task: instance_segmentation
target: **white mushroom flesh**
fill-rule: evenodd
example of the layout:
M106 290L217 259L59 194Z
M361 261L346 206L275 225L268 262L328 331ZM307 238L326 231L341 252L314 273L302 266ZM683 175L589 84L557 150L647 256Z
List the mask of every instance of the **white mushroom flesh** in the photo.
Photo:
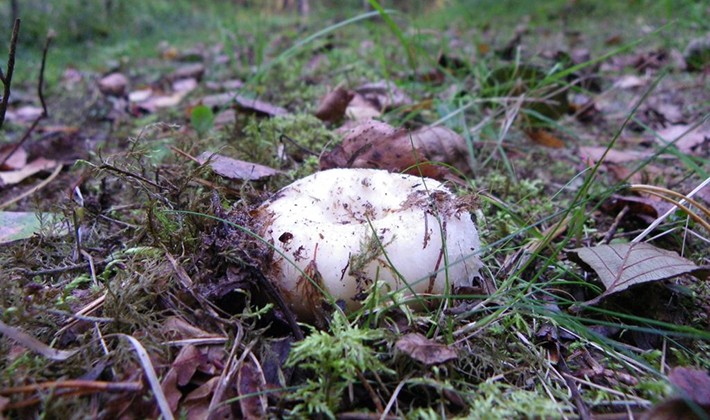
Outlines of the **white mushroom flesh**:
M286 301L301 319L310 319L320 307L324 296L343 301L349 310L356 309L360 304L356 298L362 295L374 281L386 282L392 290L404 290L410 294L425 295L439 295L447 292L447 288L470 286L482 263L476 255L480 250L480 240L468 209L442 184L436 180L373 169L333 169L313 174L284 188L256 211L258 233L273 245L273 258L265 264L264 271L280 290Z

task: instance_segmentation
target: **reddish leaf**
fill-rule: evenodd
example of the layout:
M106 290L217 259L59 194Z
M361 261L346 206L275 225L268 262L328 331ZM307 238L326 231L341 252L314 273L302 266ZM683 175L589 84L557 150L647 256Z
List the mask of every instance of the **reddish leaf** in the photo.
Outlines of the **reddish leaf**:
M353 92L346 89L339 85L336 89L326 94L322 99L315 115L320 120L333 123L339 121L344 117L346 109L354 96Z
M426 365L431 365L444 363L451 360L457 359L456 351L447 345L440 344L428 339L423 335L416 333L410 333L399 339L396 344L397 349L405 353L412 358Z
M700 405L706 406L710 406L710 376L707 372L695 369L680 367L674 367L669 374L669 381L685 393L684 397L690 398L694 402Z
M529 138L534 142L538 144L546 147L555 148L565 148L565 142L549 131L544 129L530 129L525 131Z
M410 132L405 129L396 129L382 122L369 120L349 130L342 142L329 153L322 155L320 163L321 169L340 168L373 168L407 172L416 175L422 175L439 179L448 178L452 175L446 167L432 165L432 162L441 162L455 167L464 172L468 172L467 151L464 139L453 131L444 127L426 127Z
M282 173L281 171L262 165L230 158L225 156L208 152L205 152L196 158L202 164L209 163L213 171L219 175L230 179L245 180L256 180Z
M618 195L614 195L604 203L603 208L606 212L620 211L624 206L628 206L632 214L643 218L645 216L650 219L654 219L665 213L665 212L673 206L665 201L652 197L622 196Z

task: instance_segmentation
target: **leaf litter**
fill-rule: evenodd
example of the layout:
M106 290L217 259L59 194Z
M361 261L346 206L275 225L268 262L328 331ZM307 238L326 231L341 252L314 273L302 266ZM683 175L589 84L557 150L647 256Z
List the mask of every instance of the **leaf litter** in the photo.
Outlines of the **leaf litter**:
M336 31L321 45L252 79L258 60L272 60L298 40L292 33L276 36L256 52L254 34L243 34L250 42L183 49L166 43L156 49L159 58L128 60L94 75L68 68L49 103L65 111L40 125L0 174L21 170L44 158L65 165L48 188L25 195L50 166L0 186L0 200L26 216L9 222L11 228L31 227L23 240L2 245L3 289L0 305L3 323L59 350L80 348L82 366L66 361L49 369L3 335L2 388L89 374L86 361L110 361L111 368L96 363L99 374L117 385L147 378L159 400L146 399L147 389L56 397L46 406L24 394L1 394L2 413L59 413L103 405L102 415L154 416L184 413L188 416L278 417L304 412L351 415L354 411L385 417L408 412L498 417L610 414L617 408L597 401L635 401L628 408L638 414L671 393L647 390L662 383L646 371L671 372L666 378L702 407L708 403L687 384L704 384L701 371L677 366L708 366L701 354L706 345L708 294L704 281L690 281L708 262L701 229L678 214L658 229L664 235L648 244L616 244L647 226L669 209L645 195L590 195L583 229L568 217L562 228L546 217L566 207L567 193L580 191L582 175L598 169L592 188L632 180L689 192L707 160L707 129L703 123L701 73L702 42L693 40L684 53L665 45L627 48L596 63L589 62L637 35L605 34L601 53L592 32L568 31L555 35L522 18L512 36L498 26L440 31L438 42L416 41L428 60L416 69L406 69L404 45L385 52L378 42L413 41L407 32L399 39L358 34L353 45ZM370 167L428 175L453 183L464 192L480 191L483 205L474 213L491 247L487 260L492 273L478 285L445 299L437 312L408 312L397 304L388 309L376 299L397 301L397 294L369 293L362 312L339 326L328 315L339 303L325 308L322 340L352 344L351 350L318 365L318 349L300 349L303 365L287 364L295 338L285 312L269 297L252 268L260 265L260 242L245 232L252 208L289 181L328 167ZM26 85L14 88L3 135L14 143L42 112ZM592 311L632 287L647 312L630 305L609 316ZM36 212L61 214L71 227L64 237L46 235L49 226L28 218ZM603 285L566 279L590 276L568 264L574 257L589 264ZM534 342L533 323L562 324L543 344ZM116 332L130 338L140 360L107 337ZM614 346L649 349L629 360L610 349ZM580 68L562 78L553 76L565 66L562 51ZM500 68L534 69L534 77L495 70ZM578 18L576 8L560 10L560 22ZM625 122L638 98L649 95L627 126ZM686 334L652 324L655 319L685 328ZM387 53L384 75L372 59ZM357 355L380 369L357 368ZM555 358L536 357L553 343ZM648 317L648 322L619 321L627 316ZM658 149L672 140L680 153ZM589 307L582 317L573 311L575 304ZM588 331L598 331L603 341L590 341ZM539 372L552 372L541 389ZM516 286L535 278L534 290ZM558 253L568 239L574 252ZM654 86L664 66L672 71ZM341 53L351 50L355 56L344 63ZM544 102L560 92L552 109ZM490 96L492 74L499 92ZM393 359L395 348L408 357ZM81 203L69 198L78 189ZM325 377L329 386L312 386ZM544 395L557 395L555 405Z

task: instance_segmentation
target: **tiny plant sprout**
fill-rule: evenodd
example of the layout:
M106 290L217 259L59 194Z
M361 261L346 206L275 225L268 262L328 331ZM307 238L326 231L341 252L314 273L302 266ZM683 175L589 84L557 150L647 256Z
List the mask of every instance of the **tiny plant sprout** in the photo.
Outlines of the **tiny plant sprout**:
M465 199L456 197L442 184L436 180L373 169L330 169L301 179L282 189L255 211L258 234L272 245L269 258L263 262L263 271L276 285L287 302L301 320L311 320L322 310L324 301L343 303L348 310L357 309L373 282L384 283L392 291L404 291L406 295L423 297L443 294L462 286L470 286L482 263L476 255L480 250L480 240Z

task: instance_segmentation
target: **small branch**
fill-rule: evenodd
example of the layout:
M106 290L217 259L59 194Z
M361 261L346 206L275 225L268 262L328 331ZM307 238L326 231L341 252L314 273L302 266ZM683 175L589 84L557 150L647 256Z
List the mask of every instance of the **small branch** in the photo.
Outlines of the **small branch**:
M16 50L16 47L19 34L21 20L16 18L13 28L10 44L7 65L7 73L5 76L0 70L1 81L3 85L3 93L2 100L0 103L0 129L2 129L11 91L11 83L14 70Z
M38 82L38 94L43 110L42 114L39 115L25 132L22 137L0 163L0 165L4 164L24 143L35 129L41 120L47 117L48 113L43 93L44 74L47 54L52 39L54 35L51 31L47 36L43 52ZM0 105L0 130L4 120L7 103L6 98L9 97L9 91L11 75L10 66L10 60L8 60L8 77L6 78L5 89L8 95L3 97L2 103ZM12 67L14 67L14 57L15 51L14 46L11 46ZM15 27L19 30L19 18ZM13 31L13 41L16 42L15 34Z
M46 104L43 93L44 75L46 64L46 60L50 44L55 35L53 31L50 31L46 37L45 44L43 50L40 70L38 84L38 95L43 109L43 113L40 117L47 117L48 113Z

